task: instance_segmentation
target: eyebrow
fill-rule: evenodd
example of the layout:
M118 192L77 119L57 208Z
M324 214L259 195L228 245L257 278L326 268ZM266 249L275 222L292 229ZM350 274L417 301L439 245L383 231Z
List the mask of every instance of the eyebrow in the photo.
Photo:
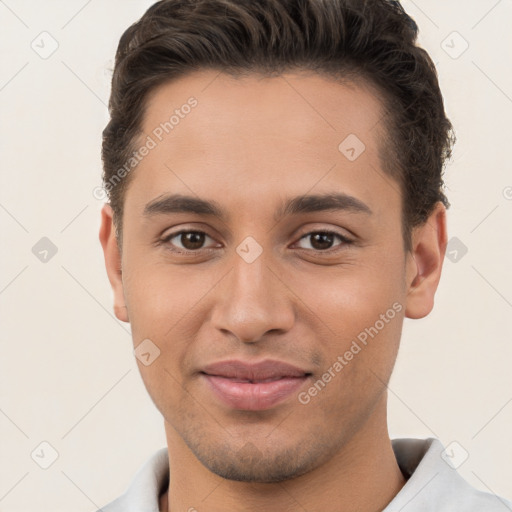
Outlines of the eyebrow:
M328 194L305 195L289 198L279 207L274 216L274 220L277 222L286 216L304 213L310 213L324 211L345 211L351 213L361 213L369 215L373 213L369 206L357 198L344 193L326 193ZM230 217L217 202L179 194L159 196L144 206L143 216L148 218L157 215L164 215L174 213L189 213L216 217L225 222Z

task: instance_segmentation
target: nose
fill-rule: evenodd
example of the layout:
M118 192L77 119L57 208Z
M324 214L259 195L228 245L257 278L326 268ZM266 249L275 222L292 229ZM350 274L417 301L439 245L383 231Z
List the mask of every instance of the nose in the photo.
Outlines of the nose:
M282 333L290 330L295 319L295 311L293 305L293 294L278 271L272 268L272 264L262 254L254 261L249 263L235 253L233 258L234 264L232 270L224 277L216 288L215 304L211 319L214 327L225 334L230 333L243 343L254 343L262 340L267 333Z

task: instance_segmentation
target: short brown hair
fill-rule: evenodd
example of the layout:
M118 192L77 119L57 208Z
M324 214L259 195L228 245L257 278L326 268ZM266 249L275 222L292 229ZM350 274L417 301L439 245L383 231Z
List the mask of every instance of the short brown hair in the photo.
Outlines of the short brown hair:
M445 160L450 157L454 136L452 126L446 116L435 67L427 52L416 45L418 29L415 23L405 12L399 2L384 0L161 0L150 7L138 22L129 27L121 37L116 55L109 106L111 119L103 132L102 158L104 167L103 179L113 211L117 237L120 244L124 197L131 175L126 173L115 182L116 174L132 156L141 128L147 95L159 85L196 70L215 69L234 76L251 73L277 75L286 71L307 70L341 79L363 79L381 93L384 109L389 113L384 117L385 134L381 156L384 171L399 183L402 194L402 227L405 249L411 250L411 228L425 222L439 200L448 208L449 203L443 192L443 173Z

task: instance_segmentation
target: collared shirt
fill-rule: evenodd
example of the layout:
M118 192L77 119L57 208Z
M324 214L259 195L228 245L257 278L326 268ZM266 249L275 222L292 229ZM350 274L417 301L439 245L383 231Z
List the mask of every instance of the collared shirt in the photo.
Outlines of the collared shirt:
M434 438L416 439L392 439L393 448L399 467L408 481L382 512L512 512L512 502L492 494L476 490L466 482L454 468L463 461L464 453L449 447L446 451L440 441ZM169 480L169 468L167 448L161 448L139 469L125 493L96 512L159 512L159 496L167 487Z

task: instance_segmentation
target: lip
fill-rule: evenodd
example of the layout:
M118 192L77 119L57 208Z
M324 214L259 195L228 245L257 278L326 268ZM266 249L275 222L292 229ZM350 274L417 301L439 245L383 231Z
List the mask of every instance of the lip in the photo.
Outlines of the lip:
M256 363L250 363L237 360L230 360L211 364L203 368L201 372L210 389L221 402L233 409L254 411L268 409L283 401L300 388L309 377L311 373L290 364L274 360L267 360Z

